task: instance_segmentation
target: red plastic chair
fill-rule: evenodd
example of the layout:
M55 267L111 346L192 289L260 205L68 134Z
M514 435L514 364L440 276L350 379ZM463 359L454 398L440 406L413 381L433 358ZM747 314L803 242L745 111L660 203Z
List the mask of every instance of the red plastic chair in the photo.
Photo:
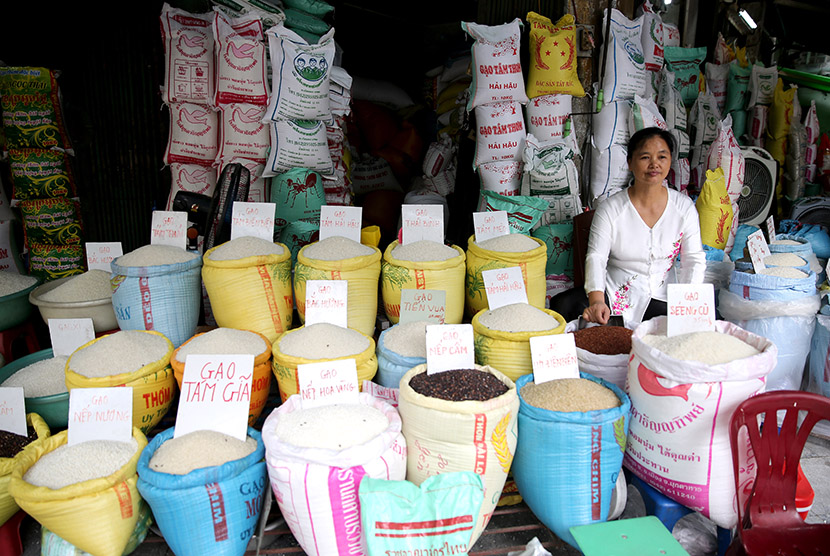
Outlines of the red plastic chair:
M799 391L776 391L758 395L743 402L736 410L731 420L730 435L738 500L738 533L726 555L775 555L786 556L830 555L830 524L806 524L799 515L795 504L798 467L803 448L814 425L822 419L830 419L830 399L815 394ZM778 410L786 414L780 429L776 426ZM762 426L759 417L774 426Z

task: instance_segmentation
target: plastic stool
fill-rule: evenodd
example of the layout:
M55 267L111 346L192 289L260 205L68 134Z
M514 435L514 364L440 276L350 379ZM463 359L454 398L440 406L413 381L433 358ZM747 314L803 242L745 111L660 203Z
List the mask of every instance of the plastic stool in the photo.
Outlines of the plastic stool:
M570 527L570 531L582 553L587 556L688 556L688 554L655 515L637 518L597 523Z
M22 541L20 535L20 526L22 521L26 515L25 511L19 510L0 527L0 554L7 556L20 556L23 551Z
M14 342L22 338L26 341L27 354L41 350L32 321L28 320L23 323L14 327L0 331L0 352L8 363L14 360L13 347Z

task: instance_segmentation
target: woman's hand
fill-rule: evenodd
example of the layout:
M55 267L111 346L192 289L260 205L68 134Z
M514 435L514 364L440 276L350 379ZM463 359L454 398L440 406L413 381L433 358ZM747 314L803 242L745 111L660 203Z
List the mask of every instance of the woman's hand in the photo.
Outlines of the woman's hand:
M598 323L603 325L608 323L611 313L610 309L604 300L593 303L583 311L583 319L589 322Z

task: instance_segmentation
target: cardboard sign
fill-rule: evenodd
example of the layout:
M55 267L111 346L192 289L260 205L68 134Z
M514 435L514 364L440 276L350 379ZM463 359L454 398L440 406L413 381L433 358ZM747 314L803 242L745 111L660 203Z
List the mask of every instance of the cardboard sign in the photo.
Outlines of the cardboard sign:
M231 240L246 236L254 237L273 242L275 213L276 203L238 202L233 202L232 209L231 232Z
M481 271L484 282L489 308L491 310L508 305L518 303L528 303L527 294L520 266Z
M747 237L747 246L753 266L753 268L756 274L765 269L766 267L763 261L770 253L767 243L761 230L757 230Z
M689 333L715 330L715 311L714 288L712 284L668 284L667 303L668 307L667 320L667 337Z
M299 391L302 398L302 405L303 409L334 404L358 404L359 386L355 358L336 360L297 365Z
M766 221L766 226L768 234L769 242L770 243L774 242L776 237L775 229L774 220L773 216L771 214Z
M395 388L390 388L382 386L370 380L364 380L362 386L362 392L367 393L378 399L382 400L397 408L398 407L399 389Z
M400 312L399 323L402 324L426 320L432 324L444 324L445 320L446 294L445 290L430 290L402 289L401 294Z
M475 362L473 334L472 324L458 324L456 325L430 325L426 327L427 359L427 374L433 374L450 370L467 369L473 369Z
M102 242L100 243L88 242L85 244L87 260L87 266L89 270L102 270L107 272L111 272L111 261L123 255L123 250L121 242Z
M491 212L473 212L473 219L476 244L496 237L510 234L510 230L508 222L508 216L506 211L493 211Z
M327 323L348 328L348 280L306 280L305 314L305 326L320 323Z
M192 354L187 356L182 383L174 434L174 438L200 430L209 430L223 433L243 441L247 438L247 422L253 372L254 358L253 354L217 355Z
M151 244L156 245L166 245L178 247L186 250L187 242L187 213L180 211L153 211L152 215Z
M82 318L78 319L48 319L48 324L53 353L54 356L68 356L79 347L95 338L95 334L93 326L93 322L91 318Z
M4 430L22 436L28 436L27 430L25 406L24 391L23 387L0 387L0 430Z
M325 205L321 207L320 220L320 228L319 239L322 240L335 236L345 237L359 243L361 239L362 211L362 207L336 206Z
M133 387L111 387L109 388L74 388L70 390L67 444L72 445L93 440L105 440L123 442L129 442L132 436Z
M442 205L408 205L404 204L401 208L402 212L402 245L422 241L431 241L444 244L444 210Z
M539 384L552 380L570 378L580 378L574 337L572 333L543 336L530 337L530 345L534 378L534 383Z

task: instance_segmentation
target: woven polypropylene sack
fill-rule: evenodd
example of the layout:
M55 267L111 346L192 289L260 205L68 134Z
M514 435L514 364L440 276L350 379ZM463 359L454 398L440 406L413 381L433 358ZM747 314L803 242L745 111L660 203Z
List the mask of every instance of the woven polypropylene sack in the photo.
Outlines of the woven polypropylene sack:
M283 517L297 542L309 556L333 556L362 555L359 500L358 495L360 483L364 477L397 481L404 479L406 472L406 443L401 432L401 418L392 406L365 393L359 396L358 403L372 407L384 413L390 423L386 430L366 442L337 451L321 448L303 448L294 446L278 439L275 432L279 419L288 413L301 410L301 396L293 396L270 414L263 425L262 436L265 444L267 468L271 486Z
M8 487L11 477L11 473L14 466L19 460L23 452L22 450L16 456L7 458L0 458L0 527L13 515L20 509L18 505L8 491ZM33 442L37 442L50 436L50 430L48 425L37 413L27 413L26 418L27 424L33 427L37 435L37 439Z
M481 310L489 307L486 294L482 272L488 270L518 266L521 270L529 304L540 309L545 308L546 294L546 287L545 270L547 262L547 250L545 242L538 238L533 238L539 245L535 248L528 251L516 253L491 251L480 247L475 243L475 237L471 236L468 241L466 264L465 297L467 314L471 317Z
M255 355L253 373L251 380L249 412L248 417L248 425L252 427L264 409L270 390L272 370L271 360L272 356L272 344L264 335L254 331L250 331L260 337L266 345L266 349L262 353ZM181 388L185 367L185 363L177 360L177 352L190 341L202 335L201 333L194 336L175 350L171 356L170 362L179 390Z
M401 294L403 289L434 290L446 291L444 320L444 324L460 324L463 318L464 304L464 283L466 271L466 255L460 247L453 245L452 247L457 253L456 257L443 261L417 262L397 259L392 256L392 250L398 246L398 242L394 241L385 249L381 271L381 290L385 313L391 323L397 324L400 317Z
M72 354L68 359L65 374L67 389L80 388L101 388L123 386L133 387L133 425L145 433L149 432L163 417L169 409L176 394L176 383L170 360L173 350L172 344L167 340L168 348L163 357L132 372L93 378L84 376L75 371ZM82 346L74 353L107 337L105 336L93 340ZM164 337L160 332L146 331L146 333Z
M280 342L286 335L296 332L299 328L282 334L272 345L272 370L277 379L281 398L284 403L291 395L299 393L297 365L347 359L355 359L359 385L362 385L364 380L371 380L376 374L378 365L376 353L376 344L372 337L364 335L369 340L369 346L363 351L357 354L330 359L317 359L313 360L286 354L280 350Z
M253 256L232 260L212 260L216 247L206 252L201 273L209 298L214 317L218 326L255 331L263 335L271 342L280 334L291 328L293 308L291 277L291 253L285 245L279 244L283 249L282 254Z
M830 316L818 314L814 332L811 343L811 348L809 358L810 383L818 392L826 397L830 397Z
M401 380L398 409L403 423L402 431L408 447L407 460L407 480L419 485L430 476L443 472L471 471L481 475L486 493L469 544L473 546L487 525L497 504L516 450L519 401L514 383L502 373L490 367L477 365L475 369L492 374L508 387L507 392L490 400L454 402L425 396L414 391L410 385L411 378L426 371L426 365L421 365L408 371Z
M305 256L306 245L298 252L293 281L297 309L301 322L305 322L306 280L348 280L347 296L348 318L348 327L357 330L366 335L373 336L377 315L377 295L381 266L381 251L373 247L373 254L333 261L311 259Z
M381 333L378 339L376 353L377 355L378 367L377 373L374 378L374 382L388 388L399 388L401 378L412 368L426 363L426 358L418 357L410 357L404 356L388 348L385 344L385 335L395 327L393 326Z
M771 275L756 274L734 270L729 285L729 291L745 299L756 300L784 301L798 299L816 294L815 275L812 271L805 278L788 278Z
M605 521L608 517L611 499L618 476L621 471L631 410L631 402L626 394L617 386L582 372L581 378L595 382L612 390L620 400L620 406L606 410L562 412L544 409L530 405L521 396L521 388L534 380L531 375L522 376L516 383L520 401L518 433L519 437L512 472L520 493L535 515L559 537L577 547L569 527Z
M474 337L475 361L481 365L486 365L498 370L513 381L524 375L532 372L532 360L530 346L530 338L537 336L544 336L564 333L566 322L560 314L549 309L540 309L557 321L557 326L551 329L542 331L523 331L511 332L491 329L481 324L480 318L488 309L483 309L473 317L472 322Z
M199 556L209 554L213 556L243 556L251 538L255 533L261 510L267 475L264 459L265 449L260 433L249 427L246 434L257 441L257 448L245 457L216 466L196 469L184 475L176 475L155 471L150 468L150 460L164 442L173 438L174 428L169 428L156 436L142 453L137 466L139 477L137 486L142 497L150 504L156 522L166 542L177 556Z
M199 256L188 261L172 264L141 267L124 267L112 262L112 274L111 278L113 307L121 330L154 330L162 333L177 347L194 334L197 327L201 303L201 284L200 269L203 261Z
M146 436L137 428L133 426L133 438L137 443L137 450L124 466L109 476L77 483L58 489L32 485L23 480L23 476L41 457L66 443L69 431L64 431L27 447L12 470L9 492L21 508L48 529L80 549L98 556L121 556L136 526L139 516L140 495L136 487L137 480L136 467L140 455L147 443Z
M40 556L91 556L88 552L82 551L70 543L49 530L48 528L41 526L41 534L40 543L41 549ZM131 535L123 552L123 555L127 555L133 552L142 544L148 533L153 520L152 512L148 504L142 499L139 503L138 517L136 525Z
M578 368L581 372L586 373L615 385L620 389L625 390L625 384L628 372L628 363L629 353L625 353L612 355L594 353L576 346ZM566 326L564 333L572 333L578 331L578 320L572 320Z

